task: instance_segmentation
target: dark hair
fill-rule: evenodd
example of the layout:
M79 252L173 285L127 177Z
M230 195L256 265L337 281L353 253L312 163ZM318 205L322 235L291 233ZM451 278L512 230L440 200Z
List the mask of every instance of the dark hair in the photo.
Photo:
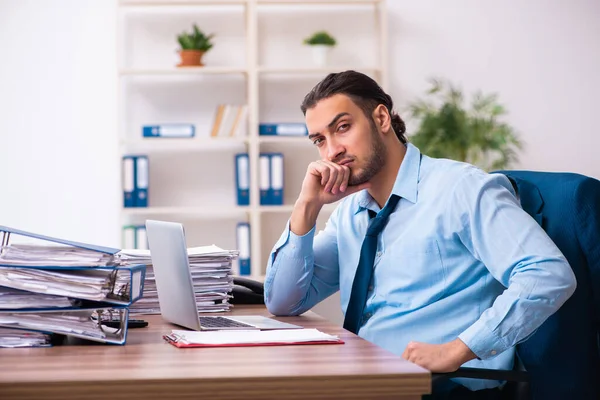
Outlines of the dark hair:
M398 138L402 143L406 144L407 140L405 134L406 129L405 124L398 114L393 111L393 101L391 97L385 93L378 83L370 77L366 75L352 70L336 73L331 73L315 86L305 97L300 108L305 116L307 109L314 107L319 101L330 97L337 94L343 94L351 98L362 110L368 119L372 119L372 114L374 110L379 104L383 104L387 109L391 117L391 124Z

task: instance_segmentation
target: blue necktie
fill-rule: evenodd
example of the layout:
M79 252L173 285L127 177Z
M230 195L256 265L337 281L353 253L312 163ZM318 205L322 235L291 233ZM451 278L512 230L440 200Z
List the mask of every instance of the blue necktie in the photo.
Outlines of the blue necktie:
M360 257L353 283L349 302L346 313L343 327L348 330L357 333L359 329L362 317L363 310L366 303L368 291L372 275L374 262L377 249L377 238L379 234L383 229L387 221L389 216L395 208L400 198L398 195L392 195L388 201L388 204L371 220L364 240L361 249ZM369 210L371 217L373 212Z

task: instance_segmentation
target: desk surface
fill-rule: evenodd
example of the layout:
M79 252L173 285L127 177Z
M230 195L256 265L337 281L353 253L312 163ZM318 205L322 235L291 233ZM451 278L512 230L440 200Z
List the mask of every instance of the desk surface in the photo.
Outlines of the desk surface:
M163 321L160 316L145 316L149 327L129 330L127 344L123 346L90 344L57 346L50 348L0 349L0 398L5 399L116 399L174 399L183 398L252 399L256 398L301 399L309 398L330 399L370 399L383 398L420 399L422 394L430 393L430 376L429 372L346 331L310 312L298 317L277 318L282 320L339 336L346 342L341 345L306 345L288 346L179 349L165 342L161 336L176 327ZM237 306L229 315L259 314L269 315L263 306Z

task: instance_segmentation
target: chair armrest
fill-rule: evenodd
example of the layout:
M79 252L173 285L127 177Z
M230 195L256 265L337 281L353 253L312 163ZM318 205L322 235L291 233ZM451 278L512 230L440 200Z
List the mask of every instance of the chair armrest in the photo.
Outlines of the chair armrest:
M433 373L433 379L437 380L455 378L465 378L484 379L519 382L529 382L529 376L526 371L514 370L500 370L476 368L461 367L456 371L448 373Z

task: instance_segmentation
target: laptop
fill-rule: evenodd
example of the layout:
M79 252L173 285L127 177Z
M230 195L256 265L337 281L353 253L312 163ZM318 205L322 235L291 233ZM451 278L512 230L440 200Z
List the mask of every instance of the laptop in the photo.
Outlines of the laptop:
M255 315L243 316L201 316L197 309L186 244L183 224L163 221L147 220L145 224L160 308L162 317L169 322L195 331L208 330L244 330L301 329L301 326L282 322L267 317Z

